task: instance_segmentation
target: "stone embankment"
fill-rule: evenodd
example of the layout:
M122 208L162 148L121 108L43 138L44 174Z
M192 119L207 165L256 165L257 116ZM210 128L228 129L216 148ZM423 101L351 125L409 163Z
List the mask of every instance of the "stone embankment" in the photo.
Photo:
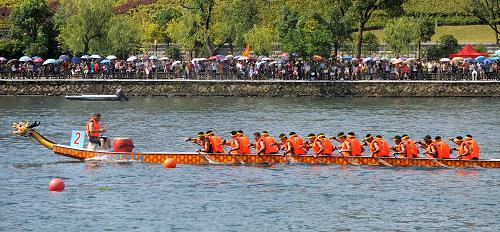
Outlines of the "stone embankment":
M114 94L117 89L123 89L127 95L132 96L256 96L271 97L304 96L330 97L339 96L377 96L400 97L500 97L500 81L402 81L277 81L203 80L184 80L176 79L174 80L0 80L0 95L67 95L90 94Z

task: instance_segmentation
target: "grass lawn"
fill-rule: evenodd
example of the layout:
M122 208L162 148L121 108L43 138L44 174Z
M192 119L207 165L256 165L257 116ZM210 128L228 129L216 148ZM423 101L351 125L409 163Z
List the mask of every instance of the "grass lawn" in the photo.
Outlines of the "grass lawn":
M449 34L453 35L460 43L495 43L495 34L493 30L486 25L465 25L463 26L438 26L436 29L436 34L432 38L432 42L436 42L440 37L444 35ZM370 32L372 32L378 37L381 42L383 42L383 30L374 30Z

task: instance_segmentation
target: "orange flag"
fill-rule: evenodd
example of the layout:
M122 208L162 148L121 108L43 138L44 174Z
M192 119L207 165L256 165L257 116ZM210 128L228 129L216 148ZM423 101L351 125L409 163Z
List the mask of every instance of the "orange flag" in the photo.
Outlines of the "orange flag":
M247 57L250 53L250 46L251 45L247 44L245 49L243 53L242 54L243 57Z

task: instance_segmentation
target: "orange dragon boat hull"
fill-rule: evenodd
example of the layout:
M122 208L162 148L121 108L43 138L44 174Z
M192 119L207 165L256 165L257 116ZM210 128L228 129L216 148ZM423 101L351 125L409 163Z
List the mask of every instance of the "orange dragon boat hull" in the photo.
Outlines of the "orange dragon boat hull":
M272 155L264 155L258 156L254 154L250 155L209 154L202 155L197 153L179 152L153 152L149 153L145 152L112 152L92 151L77 149L62 145L55 144L53 148L54 153L71 158L82 160L104 156L114 160L137 161L148 163L163 163L165 159L170 158L174 159L178 164L197 165L217 164L232 165L248 165L271 164L289 163L319 165L352 165L375 166L414 167L442 167L465 168L500 168L500 160L469 160L416 158L414 159L392 157L382 158L375 158L363 156L359 157L325 156L319 156L316 158L310 155L290 156L284 157L280 154Z

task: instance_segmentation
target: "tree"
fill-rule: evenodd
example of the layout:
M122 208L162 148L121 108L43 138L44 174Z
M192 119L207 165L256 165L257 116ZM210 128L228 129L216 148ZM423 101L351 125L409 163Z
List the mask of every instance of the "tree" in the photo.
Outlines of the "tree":
M431 40L432 37L435 33L435 24L430 18L426 17L418 17L420 18L415 18L417 25L416 31L417 29L418 31L417 45L418 47L418 58L420 58L421 44L422 42L426 42Z
M172 42L172 38L169 36L167 28L169 23L178 18L182 15L181 14L178 10L173 8L170 8L159 12L154 16L153 21L158 25L158 29L161 37L163 38L163 42L167 44L168 45Z
M53 13L45 0L24 0L20 5L14 8L10 18L12 25L10 32L12 38L21 48L23 53L27 55L39 55L44 56L53 55L56 50L56 45L55 40L56 34L53 28L53 23L52 21Z
M497 24L500 24L500 0L471 0L467 10L472 15L478 18L482 23L487 25L495 32L496 42L497 45L500 45L500 29Z
M339 49L341 48L343 44L351 38L353 25L352 20L348 12L352 0L327 0L320 6L328 5L329 7L322 11L327 11L324 16L319 13L315 13L314 17L318 21L329 30L331 38L333 45L334 52L333 56L336 57Z
M201 19L199 15L193 15L189 13L186 13L181 16L173 20L168 24L167 31L169 36L184 50L190 52L191 59L193 57L192 53L196 50L202 45L203 37L202 33L197 29L200 27Z
M63 46L75 54L89 54L89 52L103 54L107 48L107 37L110 24L110 20L112 17L112 0L64 0L61 6L62 16L66 17L61 25L61 33L58 38Z
M140 43L140 37L139 33L138 26L125 17L121 16L114 16L111 21L111 25L107 34L107 39L109 43L109 54L114 54L121 55L123 59L129 54L134 51L138 50Z
M376 36L376 35L371 32L370 32L363 34L363 51L365 51L367 53L371 53L379 51L380 43L379 45L379 40Z
M418 40L419 36L419 31L415 29L418 25L414 18L410 17L402 17L395 19L388 22L384 29L384 39L388 47L398 56L403 52L409 52L411 49L413 44Z
M440 38L438 44L441 51L443 57L447 57L451 54L458 52L460 50L460 46L458 43L457 39L453 36L448 34L449 35L444 35L441 37Z
M304 36L303 31L298 27L299 23L300 17L299 13L286 7L282 7L280 14L280 18L279 18L276 26L278 31L279 40L281 45L282 50L294 53L298 53L304 55L306 49L304 45L304 39L303 41Z
M273 50L278 40L277 32L275 28L270 26L258 26L256 25L249 31L244 35L244 39L250 44L252 49L256 54L263 55L269 55Z
M354 19L356 23L357 30L356 41L356 56L358 59L361 57L363 32L365 31L366 24L376 10L382 10L393 16L401 14L403 12L402 5L405 0L352 0L352 5L350 8L350 14L352 14Z

